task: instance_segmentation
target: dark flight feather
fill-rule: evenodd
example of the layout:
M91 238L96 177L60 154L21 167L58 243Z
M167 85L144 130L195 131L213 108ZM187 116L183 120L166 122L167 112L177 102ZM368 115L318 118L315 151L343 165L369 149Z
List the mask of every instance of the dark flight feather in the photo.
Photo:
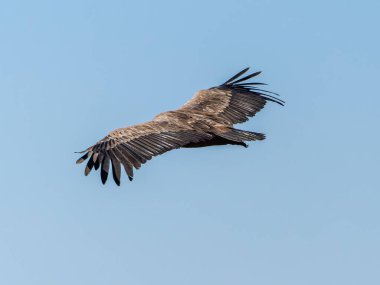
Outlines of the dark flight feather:
M119 186L120 184L121 169L120 162L119 158L116 156L113 150L114 149L111 149L107 151L110 157L111 161L113 178L116 184Z
M257 71L259 72L256 72L240 79L231 83L231 84L235 84L234 85L240 82L247 80L260 74L261 72L262 71Z
M244 69L229 79L225 82L224 81L223 85L226 85L233 81L242 75L249 70L249 67L248 67Z
M85 176L87 176L90 172L92 169L94 165L93 157L94 155L88 160L88 162L85 168Z
M107 154L104 154L104 156L101 169L101 179L103 184L105 184L107 180L109 171L110 158L109 157Z

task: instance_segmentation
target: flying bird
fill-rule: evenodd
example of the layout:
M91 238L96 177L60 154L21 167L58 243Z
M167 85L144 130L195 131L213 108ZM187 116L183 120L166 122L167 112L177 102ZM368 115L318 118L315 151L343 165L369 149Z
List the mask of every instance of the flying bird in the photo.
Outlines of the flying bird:
M259 86L266 84L255 82L247 82L247 80L257 76L262 72L257 72L241 77L250 68L246 68L235 75L219 86L199 91L186 103L177 110L159 113L152 121L114 130L94 145L81 152L85 154L77 160L77 165L88 159L84 172L86 177L93 168L100 171L101 181L105 184L109 174L111 165L113 178L116 184L120 186L121 168L122 165L130 181L132 181L134 175L133 168L138 169L145 163L153 157L174 149L183 148L192 148L219 145L238 145L247 147L246 141L253 141L266 139L264 134L255 132L242 130L234 128L234 124L245 122L263 108L268 100L284 106L284 101L277 98L278 94L260 89Z

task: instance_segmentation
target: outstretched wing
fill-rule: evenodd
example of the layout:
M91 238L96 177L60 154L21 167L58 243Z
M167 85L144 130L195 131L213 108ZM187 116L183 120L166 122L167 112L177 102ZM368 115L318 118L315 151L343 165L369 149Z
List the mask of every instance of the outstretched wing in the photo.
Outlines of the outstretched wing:
M88 175L93 168L97 169L101 167L101 180L104 185L106 181L109 173L110 164L112 169L113 178L116 184L120 186L121 166L122 165L131 181L133 177L133 167L137 169L148 160L155 156L162 154L170 150L178 148L189 143L196 143L210 138L210 134L198 132L189 128L183 127L164 121L153 121L129 127L115 130L110 133L106 137L87 149L82 157L77 160L78 165L89 158L85 170L85 175Z
M257 86L265 84L254 82L244 82L247 80L260 74L262 72L255 72L239 79L243 74L247 72L249 68L246 68L219 86L197 92L192 99L182 106L179 110L192 110L210 113L221 116L226 119L232 124L241 123L246 121L253 116L263 108L267 101L271 101L283 105L285 102L269 94L278 95L278 94L263 90L257 87Z

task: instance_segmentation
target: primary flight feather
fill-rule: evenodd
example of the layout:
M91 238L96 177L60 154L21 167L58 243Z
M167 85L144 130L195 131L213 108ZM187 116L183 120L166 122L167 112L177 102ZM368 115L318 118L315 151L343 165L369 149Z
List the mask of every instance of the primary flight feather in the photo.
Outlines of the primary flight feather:
M128 177L132 182L133 176L133 168L137 169L148 160L155 156L159 155L171 150L183 147L188 148L230 144L235 145L247 146L245 141L264 140L264 134L236 129L232 125L244 122L261 110L268 100L283 105L285 102L269 94L277 94L257 88L263 83L251 82L243 83L247 80L261 74L258 72L239 78L250 69L246 68L221 85L197 92L194 97L177 110L165 112L158 115L151 121L133 126L114 130L101 140L81 153L86 153L77 160L78 164L88 159L85 169L85 175L89 174L92 169L98 170L100 168L102 184L106 183L111 167L113 178L116 184L120 186L121 166L123 167Z

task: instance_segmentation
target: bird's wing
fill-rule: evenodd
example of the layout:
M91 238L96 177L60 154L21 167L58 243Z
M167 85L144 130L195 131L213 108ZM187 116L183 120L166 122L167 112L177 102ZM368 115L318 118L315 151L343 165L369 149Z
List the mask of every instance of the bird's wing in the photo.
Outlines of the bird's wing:
M209 113L220 116L227 120L232 124L241 123L246 121L253 116L263 108L267 101L271 101L283 105L285 102L270 94L278 95L278 94L260 89L258 86L264 84L255 82L244 82L247 80L260 74L262 72L257 72L238 79L249 69L246 68L219 86L197 92L194 97L182 106L179 110L189 110Z
M77 160L78 165L89 158L85 170L85 175L88 175L93 168L97 169L101 167L101 179L104 185L109 173L110 164L111 165L113 177L116 184L120 186L121 165L123 166L130 180L133 178L133 167L137 169L148 160L155 156L162 154L170 150L178 148L187 144L199 142L211 138L209 134L193 130L185 126L180 126L163 121L151 121L146 123L115 130L110 133L103 139L99 141L94 145L85 150L85 154Z

